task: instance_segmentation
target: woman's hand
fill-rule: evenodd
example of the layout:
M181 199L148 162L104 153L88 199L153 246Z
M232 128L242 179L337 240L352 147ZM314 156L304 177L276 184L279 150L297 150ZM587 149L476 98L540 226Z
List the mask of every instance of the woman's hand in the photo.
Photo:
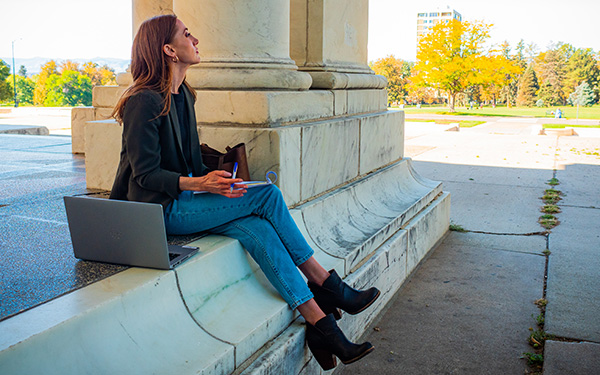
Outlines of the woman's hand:
M232 173L222 170L216 170L218 171L213 171L204 176L198 177L185 177L181 176L179 179L179 186L181 190L204 191L215 194L219 194L231 198L237 198L243 196L243 194L247 192L247 185L236 185L232 192L231 186L235 183L240 183L244 181L239 178L234 179L230 178Z

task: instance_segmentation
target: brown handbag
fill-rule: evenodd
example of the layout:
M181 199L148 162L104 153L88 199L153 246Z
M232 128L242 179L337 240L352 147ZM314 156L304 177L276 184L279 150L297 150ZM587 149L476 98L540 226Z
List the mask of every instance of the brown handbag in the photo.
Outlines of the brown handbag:
M233 165L237 162L238 166L236 178L240 178L246 181L250 180L249 170L248 165L245 146L245 143L241 143L232 147L226 146L226 154L212 148L203 142L201 146L202 159L204 164L211 170L225 170L233 174Z

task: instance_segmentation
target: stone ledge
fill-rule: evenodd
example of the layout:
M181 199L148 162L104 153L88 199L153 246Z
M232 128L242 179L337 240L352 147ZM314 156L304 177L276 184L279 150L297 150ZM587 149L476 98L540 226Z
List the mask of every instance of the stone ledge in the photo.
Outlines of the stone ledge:
M226 237L210 235L191 242L202 251L173 271L162 271L132 268L0 323L0 373L20 374L33 373L129 373L228 374L232 373L265 374L286 370L291 374L313 374L322 372L304 345L304 330L297 317L273 289L237 241ZM407 158L360 181L326 195L319 200L292 210L292 215L314 250L316 258L327 268L334 268L352 285L359 288L375 284L382 292L382 296L370 309L357 316L345 315L340 324L350 338L356 339L381 310L413 269L447 230L449 221L449 194L441 192L441 184L419 177ZM337 217L330 215L334 207Z
M329 255L345 259L345 274L349 273L356 267L373 251L394 233L405 225L441 193L441 183L423 178L414 171L410 159L404 159L396 163L331 193L300 206L309 236L319 248Z
M132 268L120 273L13 317L0 323L0 373L13 375L24 374L50 374L115 373L138 374L164 373L191 374L201 372L226 374L234 369L234 347L211 337L193 322L179 296L174 272Z

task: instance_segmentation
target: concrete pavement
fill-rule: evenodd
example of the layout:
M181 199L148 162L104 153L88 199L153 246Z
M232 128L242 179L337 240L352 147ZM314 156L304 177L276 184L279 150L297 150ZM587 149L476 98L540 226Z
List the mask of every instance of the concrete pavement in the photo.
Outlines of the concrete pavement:
M406 156L414 157L416 170L428 178L444 181L444 190L452 193L451 221L466 232L451 231L399 292L365 337L376 346L375 352L359 362L342 368L339 372L346 375L361 374L519 374L536 372L521 356L525 352L535 352L528 342L530 329L537 330L536 318L543 312L533 303L540 298L547 298L544 331L556 337L546 342L543 374L600 374L600 317L600 289L596 285L600 271L600 240L598 228L600 219L600 129L595 137L531 136L535 121L494 121L458 132L446 132L432 124L406 122ZM559 225L548 232L537 223L543 203L540 199L553 176L561 182L555 188L563 192Z

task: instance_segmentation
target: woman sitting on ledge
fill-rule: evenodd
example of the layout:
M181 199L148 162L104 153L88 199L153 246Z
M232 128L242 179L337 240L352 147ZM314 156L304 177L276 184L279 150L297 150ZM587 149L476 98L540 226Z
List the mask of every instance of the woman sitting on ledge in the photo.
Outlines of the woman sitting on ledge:
M334 271L328 272L313 258L313 252L295 224L278 188L272 185L247 190L241 179L233 179L228 171L209 171L202 163L194 109L195 92L185 80L187 69L201 60L197 48L198 40L192 36L181 20L173 15L153 17L142 24L133 42L131 67L134 83L123 94L112 115L123 124L122 148L119 165L110 198L162 204L165 214L165 224L168 234L180 235L206 231L231 237L239 240L291 308L297 309L307 322L307 342L316 359L325 370L335 367L335 355L345 364L358 360L373 350L371 343L355 344L348 340L336 324L341 309L351 314L357 314L372 304L380 294L376 287L360 292L346 285ZM308 286L304 281L298 269L308 278ZM193 191L206 191L210 194L193 194ZM236 189L230 190L232 183L240 183Z

